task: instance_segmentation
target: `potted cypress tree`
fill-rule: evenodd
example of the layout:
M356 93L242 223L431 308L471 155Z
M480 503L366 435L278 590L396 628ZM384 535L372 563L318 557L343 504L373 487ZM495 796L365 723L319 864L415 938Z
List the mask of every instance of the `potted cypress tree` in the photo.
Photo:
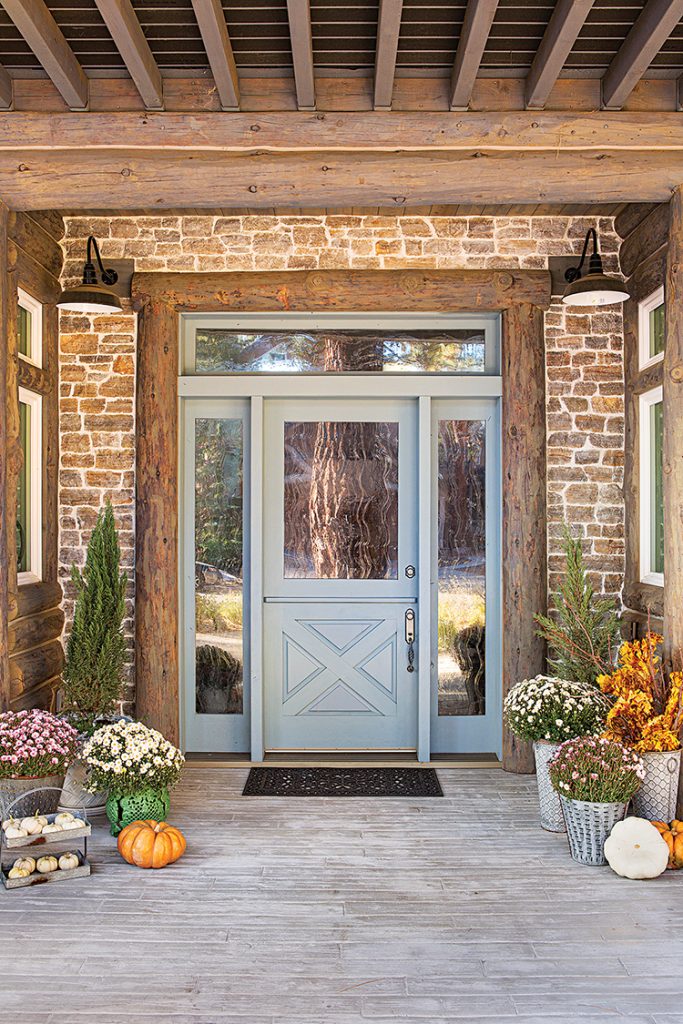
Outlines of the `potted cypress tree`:
M120 571L120 549L111 502L99 514L89 542L84 570L73 564L71 576L77 595L71 632L68 638L62 684L62 714L78 731L83 741L93 733L99 722L116 720L117 705L122 696L126 646L122 625L125 612L126 573ZM107 794L90 794L84 789L85 767L79 759L69 769L64 785L61 804L65 807L86 807L91 811L104 810Z

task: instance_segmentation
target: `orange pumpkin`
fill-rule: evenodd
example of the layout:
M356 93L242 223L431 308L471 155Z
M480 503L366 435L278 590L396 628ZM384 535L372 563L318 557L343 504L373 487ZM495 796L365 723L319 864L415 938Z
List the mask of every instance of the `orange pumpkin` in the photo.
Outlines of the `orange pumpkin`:
M678 869L683 868L683 821L675 819L670 823L655 821L651 822L660 833L667 844L669 851L669 858L668 869Z
M119 853L128 863L146 869L160 869L180 858L186 849L186 841L182 833L176 828L166 823L152 820L137 820L125 827L119 835L117 845Z

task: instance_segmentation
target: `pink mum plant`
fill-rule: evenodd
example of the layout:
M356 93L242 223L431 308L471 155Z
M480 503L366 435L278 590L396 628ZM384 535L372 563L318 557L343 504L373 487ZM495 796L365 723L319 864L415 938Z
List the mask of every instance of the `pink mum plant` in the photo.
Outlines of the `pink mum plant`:
M14 712L0 713L0 778L43 778L50 775L63 775L69 763L75 758L78 732L66 722L48 712L37 709Z

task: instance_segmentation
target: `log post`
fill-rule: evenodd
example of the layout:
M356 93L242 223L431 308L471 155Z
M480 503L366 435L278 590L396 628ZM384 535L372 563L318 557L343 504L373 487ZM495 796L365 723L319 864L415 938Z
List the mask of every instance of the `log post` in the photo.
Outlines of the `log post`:
M142 304L138 324L136 479L135 650L136 676L136 706L138 718L162 732L172 743L179 743L179 672L178 649L179 610L177 567L178 547L178 446L177 391L178 364L177 315L173 307L157 298Z
M502 549L503 599L503 698L515 683L545 671L545 642L538 637L534 614L546 612L547 604L545 361L543 311L536 306L521 303L512 305L504 312L502 356L503 417L502 440L503 528ZM503 738L503 767L510 772L529 773L535 768L530 744L515 737L504 725Z
M8 622L9 616L9 562L8 547L9 521L6 513L7 509L8 410L9 404L5 395L5 400L0 403L0 505L3 513L0 517L0 711L8 709L9 703L10 683L9 672ZM8 335L8 309L9 287L8 256L8 209L0 200L0 386L4 387L8 375L7 370L9 342Z
M670 205L670 224L665 295L666 340L663 373L663 415L664 429L663 452L664 562L663 628L665 660L683 669L683 197L680 185L674 192ZM683 775L679 784L679 817L683 810Z

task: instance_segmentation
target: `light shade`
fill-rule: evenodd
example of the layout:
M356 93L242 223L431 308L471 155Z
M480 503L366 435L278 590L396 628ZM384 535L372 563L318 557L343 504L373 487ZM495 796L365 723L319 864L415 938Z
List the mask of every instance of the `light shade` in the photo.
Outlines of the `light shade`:
M58 308L74 312L91 313L109 313L122 310L121 299L108 288L98 285L81 284L75 287L63 290L57 303Z
M568 284L562 298L563 304L590 307L595 307L614 304L627 300L630 296L623 282L616 278L608 276L602 273L589 273L585 276L578 278Z

